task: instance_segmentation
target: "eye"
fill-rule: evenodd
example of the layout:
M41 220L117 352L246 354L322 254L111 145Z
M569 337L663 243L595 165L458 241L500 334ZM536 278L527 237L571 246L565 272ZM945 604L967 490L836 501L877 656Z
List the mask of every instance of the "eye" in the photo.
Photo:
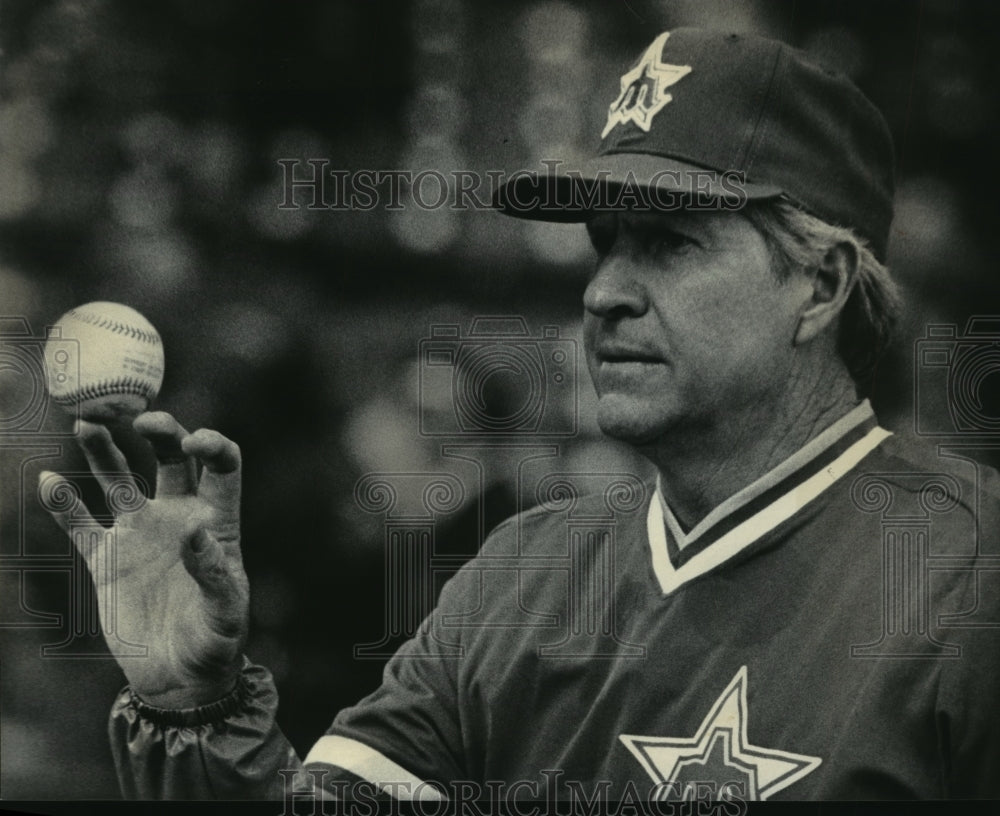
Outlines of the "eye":
M665 228L660 228L647 231L642 237L642 244L646 252L650 255L658 255L666 253L674 253L697 245L697 241L685 233Z

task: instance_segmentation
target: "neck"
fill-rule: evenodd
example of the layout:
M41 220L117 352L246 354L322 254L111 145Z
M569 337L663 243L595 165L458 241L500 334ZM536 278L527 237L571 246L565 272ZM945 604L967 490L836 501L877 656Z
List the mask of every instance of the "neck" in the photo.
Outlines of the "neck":
M736 412L728 411L723 421L717 420L694 429L687 428L668 435L643 452L658 468L664 497L678 521L686 529L690 529L718 505L771 470L856 406L858 401L854 384L845 369L828 378L815 377L808 388L792 388L794 392L775 402L742 406Z

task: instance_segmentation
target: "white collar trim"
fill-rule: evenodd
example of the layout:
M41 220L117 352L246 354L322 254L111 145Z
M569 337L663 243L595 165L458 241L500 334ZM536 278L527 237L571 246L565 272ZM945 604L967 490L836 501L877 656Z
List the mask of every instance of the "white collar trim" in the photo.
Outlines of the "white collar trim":
M735 555L789 518L820 495L853 468L892 432L877 426L848 448L831 463L730 530L678 568L674 568L668 553L666 534L667 528L680 546L691 543L719 521L792 473L814 458L849 431L872 416L871 406L865 401L774 469L719 505L688 533L684 534L665 502L657 479L656 496L650 503L647 519L647 530L651 549L653 570L664 594L670 593L689 581L704 574Z

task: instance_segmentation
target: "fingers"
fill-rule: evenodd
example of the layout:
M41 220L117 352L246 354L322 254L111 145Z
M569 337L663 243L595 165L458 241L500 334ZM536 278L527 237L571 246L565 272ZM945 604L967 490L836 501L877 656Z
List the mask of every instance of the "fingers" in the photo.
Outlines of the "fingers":
M218 510L237 519L239 514L241 458L239 447L235 443L216 431L203 428L190 435L169 413L151 412L138 416L133 424L134 429L147 439L152 446L158 462L157 477L157 496L193 494L197 487L202 498ZM203 463L205 469L198 487L197 462Z
M184 453L201 461L205 467L199 487L199 495L218 510L238 517L240 497L241 455L238 445L216 431L205 429L200 429L184 439L180 445Z
M196 463L182 449L182 440L189 434L170 414L163 412L150 412L139 415L133 422L133 428L150 442L158 463L156 496L193 494L197 483L196 472Z
M114 443L111 434L105 426L79 419L75 427L80 445L92 471L107 497L112 487L120 487L124 481L132 490L139 491L124 456Z

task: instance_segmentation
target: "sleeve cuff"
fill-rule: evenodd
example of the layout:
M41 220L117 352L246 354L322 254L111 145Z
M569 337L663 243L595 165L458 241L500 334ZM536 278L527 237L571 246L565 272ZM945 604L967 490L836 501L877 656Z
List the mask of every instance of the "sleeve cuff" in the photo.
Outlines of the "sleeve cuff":
M128 696L128 703L138 714L141 718L153 724L165 727L193 727L218 724L243 709L253 692L252 681L248 681L248 670L253 664L244 656L244 665L233 689L222 698L202 706L182 709L170 709L157 707L144 702L129 686L124 690Z

